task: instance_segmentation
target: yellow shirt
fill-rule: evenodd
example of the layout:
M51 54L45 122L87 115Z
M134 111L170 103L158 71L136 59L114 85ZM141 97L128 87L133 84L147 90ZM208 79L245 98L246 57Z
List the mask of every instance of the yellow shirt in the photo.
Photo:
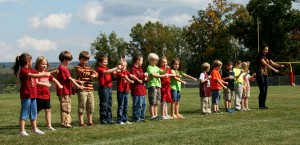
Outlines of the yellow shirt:
M243 78L243 74L241 74L240 77L234 81L235 85L237 83L242 83L243 85L244 81ZM241 69L235 68L233 68L233 71L235 75L235 77L239 76L240 72L241 73Z

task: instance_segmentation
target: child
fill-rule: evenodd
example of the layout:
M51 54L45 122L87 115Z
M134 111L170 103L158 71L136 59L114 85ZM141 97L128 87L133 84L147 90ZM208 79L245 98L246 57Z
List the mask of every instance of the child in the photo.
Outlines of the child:
M25 129L25 124L27 119L29 118L31 123L33 133L42 134L44 134L44 132L38 129L37 126L36 122L37 112L36 100L37 94L37 90L36 79L33 79L43 76L50 76L50 73L48 72L37 73L35 70L31 68L32 64L32 57L29 53L24 53L19 56L16 57L16 59L15 64L13 68L15 76L18 76L18 72L21 84L20 90L21 106L21 110L19 119L20 129L20 136L29 136Z
M100 123L104 125L107 124L112 124L114 123L112 119L112 89L113 83L112 78L112 74L121 69L121 66L119 65L116 67L111 69L107 68L108 61L108 57L107 56L103 54L99 54L97 57L98 69L97 67L98 78L99 88L98 93L100 102L99 105L100 119Z
M211 76L208 75L208 71L210 70L210 66L209 63L206 62L201 65L202 73L201 73L199 78L200 80L200 96L201 112L206 115L211 114L211 101L210 97L211 95L210 84L210 80Z
M121 61L120 60L119 65L121 65L121 71L116 74L117 84L117 98L118 104L117 119L117 123L120 124L131 124L128 120L128 93L130 89L130 83L134 83L134 81L128 78L130 77L127 77L131 75L127 70L127 62L125 61Z
M159 58L155 53L150 53L148 56L149 66L147 67L147 71L149 75L148 86L147 85L148 89L149 105L150 103L149 109L151 117L150 119L153 120L158 120L162 119L157 115L158 108L157 105L161 99L161 81L159 78L169 77L167 73L166 75L164 70L163 72L159 67L156 66L158 62Z
M170 81L171 83L170 77L166 77L164 78L160 78L161 80L161 114L163 119L172 119L172 117L168 115L167 108L167 103L172 103L172 98L171 94ZM164 56L162 56L159 63L160 64L160 68L161 70L165 70L165 69L168 65L167 58ZM167 68L166 71L167 74L171 74L171 69L169 68Z
M132 74L131 77L134 81L135 82L131 84L131 94L133 103L132 104L132 121L135 122L140 122L145 120L146 102L145 96L146 94L146 88L144 83L147 82L148 78L148 72L144 73L143 69L142 71L143 57L140 55L137 55L133 56L133 66L131 69L130 73Z
M171 89L172 101L173 101L171 105L171 113L173 118L184 118L183 116L179 114L179 103L181 96L180 92L181 90L181 83L185 84L187 83L180 78L185 77L191 79L195 81L197 81L197 79L189 75L182 72L181 71L181 64L179 60L180 59L174 58L176 59L173 59L171 63L172 63L171 68L172 66L172 71L171 69L172 74L177 75L171 78Z
M77 79L78 80L83 82L83 87L84 85L85 89L77 89L78 103L78 110L79 126L84 127L85 127L83 116L84 111L86 111L87 115L88 122L87 124L88 126L92 126L93 124L92 114L94 111L94 92L93 83L92 79L97 77L97 72L92 69L94 68L87 66L90 56L89 52L85 51L81 51L79 55L79 64L73 68L76 71Z
M250 96L250 82L248 81L252 80L253 81L256 74L254 72L251 77L249 74L249 68L250 62L243 62L242 64L242 68L244 73L243 78L244 80L243 95L241 103L242 101L242 110L250 110L249 106L248 105L248 99Z
M73 84L77 87L81 89L83 89L85 88L77 83L82 83L72 78L70 73L67 67L72 60L73 58L70 52L68 51L62 51L59 56L59 59L61 63L58 68L57 80L60 82L63 87L61 90L58 86L56 90L60 103L61 121L61 126L66 128L70 128L72 127L71 124L72 121L71 116L71 95L75 93L73 89Z
M234 96L234 72L232 70L233 65L231 61L227 62L226 66L226 70L222 75L222 79L226 82L228 82L227 88L229 89L224 89L223 91L223 95L225 106L226 112L231 113L235 112L233 111L235 110L231 109L231 99L234 98L235 94Z
M222 62L219 60L215 60L213 63L213 69L211 73L211 89L212 99L213 109L213 113L217 114L221 113L219 109L219 105L221 93L220 92L222 88L226 89L228 88L224 85L228 85L228 82L223 81L221 78L219 71L220 71L222 66Z
M241 111L242 107L241 109L241 104L243 89L243 84L244 82L243 77L242 73L243 75L243 70L241 69L241 65L242 63L239 59L237 62L236 60L235 67L234 66L233 71L235 75L234 85L235 97L235 110L237 111Z
M37 101L36 99L37 105L37 110L38 114L42 109L45 109L45 113L46 125L49 130L56 130L52 127L51 122L51 113L50 94L49 87L51 87L50 81L54 82L55 85L59 87L58 88L62 89L64 87L51 75L49 76L42 76L38 78L38 80L37 85L38 83L37 90ZM39 73L43 73L48 71L46 70L49 65L47 60L45 57L41 56L40 56L36 59L35 68Z

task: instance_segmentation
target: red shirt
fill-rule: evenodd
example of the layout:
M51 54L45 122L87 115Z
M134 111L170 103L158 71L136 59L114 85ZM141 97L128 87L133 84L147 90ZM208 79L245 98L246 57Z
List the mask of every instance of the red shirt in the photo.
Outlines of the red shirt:
M162 98L161 96L162 101L166 101L168 103L172 103L171 90L170 85L171 81L170 77L164 77L159 79L161 79L161 94ZM169 70L166 70L166 74L171 74L171 69L167 69ZM164 67L160 67L161 70L163 70L166 68Z
M47 86L43 86L39 85L37 87L37 98L43 99L46 100L50 100L50 92L48 87ZM50 76L46 76L40 77L39 76L38 81L44 83L48 83L53 80L53 76L51 74Z
M117 91L122 92L129 92L130 88L130 82L127 81L124 77L124 76L128 76L131 74L127 71L123 71L125 72L121 72L120 74L116 75L117 83Z
M131 84L131 96L145 96L146 94L146 89L144 83L140 83L136 81L133 81L135 82ZM143 71L141 67L139 67L133 66L130 72L131 74L135 76L140 80L144 80L145 78L144 72Z
M72 76L71 75L69 71L65 66L61 65L58 67L58 71L59 71L57 75L57 79L63 87L62 89L58 88L58 86L56 86L56 89L57 95L62 95L62 94L66 95L70 95L75 93L73 89L73 85L71 81L68 79Z
M112 75L113 74L104 74L105 69L106 70L109 70L109 68L101 66L100 65L97 69L98 75L98 80L99 86L104 87L111 87L113 86Z
M214 68L211 73L211 75L210 86L211 90L221 90L222 88L222 87L218 82L217 84L217 80L220 80L222 83L222 81L219 71L215 70Z
M37 79L28 77L28 74L31 73L36 73L38 72L31 68L27 68L23 67L20 70L19 75L21 83L20 92L20 97L21 99L32 98L36 98L37 96L37 87L36 80Z

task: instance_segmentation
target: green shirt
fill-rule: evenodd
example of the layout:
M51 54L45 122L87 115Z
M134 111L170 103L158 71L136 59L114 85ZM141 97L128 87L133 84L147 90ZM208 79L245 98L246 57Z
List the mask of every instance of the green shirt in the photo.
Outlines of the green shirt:
M234 81L234 84L238 83L242 83L243 85L244 81L243 78L243 74L241 74L239 78ZM234 72L236 78L241 72L241 69L233 68L233 72Z
M174 79L174 77L171 77L171 90L181 91L181 82ZM180 79L181 78L186 75L182 72L177 71L179 70L171 70L171 73L174 74L180 75Z
M147 87L149 88L150 87L157 87L161 88L161 82L160 78L153 77L152 74L161 74L163 72L159 67L155 66L153 66L149 65L147 68L147 72L149 76L148 79L148 83Z

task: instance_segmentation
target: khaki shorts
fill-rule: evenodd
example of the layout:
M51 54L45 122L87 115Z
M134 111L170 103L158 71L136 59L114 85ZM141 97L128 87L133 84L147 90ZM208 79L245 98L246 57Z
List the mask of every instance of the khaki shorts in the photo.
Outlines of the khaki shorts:
M230 99L234 98L235 94L234 91L233 91L229 89L224 89L223 92L223 99L226 100L232 100Z
M78 100L78 112L79 114L83 114L86 110L87 113L93 114L92 113L94 110L94 100L93 91L84 91L80 92L81 91L77 92Z
M150 87L148 88L148 92L149 104L151 105L155 105L159 104L159 103L161 100L161 88L157 87Z

